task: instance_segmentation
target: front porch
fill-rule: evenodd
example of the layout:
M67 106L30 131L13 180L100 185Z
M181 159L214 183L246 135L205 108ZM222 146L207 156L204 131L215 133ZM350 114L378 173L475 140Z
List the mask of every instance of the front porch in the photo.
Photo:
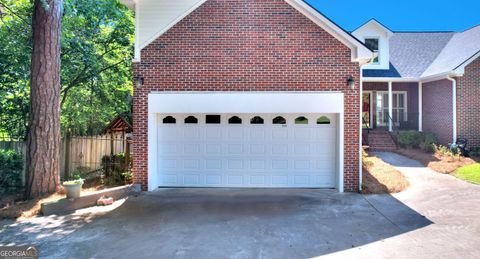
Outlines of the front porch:
M401 130L417 130L421 131L421 92L422 88L419 82L368 82L363 82L362 103L362 126L363 144L371 147L377 150L391 150L397 148L389 133Z

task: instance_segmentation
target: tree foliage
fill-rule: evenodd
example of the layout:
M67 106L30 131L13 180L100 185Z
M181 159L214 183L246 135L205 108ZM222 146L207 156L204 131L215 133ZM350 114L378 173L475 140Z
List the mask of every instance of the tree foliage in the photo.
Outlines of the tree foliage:
M63 132L69 132L76 135L98 134L108 122L118 114L130 111L130 106L129 102L132 91L131 74L131 62L133 50L134 30L133 13L116 0L65 0L62 30L61 77L61 123ZM10 136L22 138L26 135L28 124L30 69L30 60L32 48L31 18L32 14L32 3L28 0L0 0L1 19L0 24L0 132L5 132Z

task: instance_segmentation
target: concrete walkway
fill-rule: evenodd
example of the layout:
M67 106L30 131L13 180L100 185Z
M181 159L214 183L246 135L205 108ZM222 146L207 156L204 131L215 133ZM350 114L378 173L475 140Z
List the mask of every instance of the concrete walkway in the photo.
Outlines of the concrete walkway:
M351 193L339 193L329 190L295 189L165 189L116 202L114 206L86 209L71 215L42 217L16 222L0 220L0 245L37 245L42 258L276 258L309 258L314 257L359 258L477 258L480 254L480 187L460 181L451 176L438 174L425 168L415 161L390 153L377 153L381 158L394 165L405 174L411 183L411 187L402 193L394 195L362 195Z
M406 233L361 247L332 254L330 256L346 258L472 258L480 258L480 186L471 184L449 175L439 174L424 166L419 162L394 153L384 152L377 152L370 154L377 156L395 167L406 176L411 185L407 190L392 196L407 206L426 217L433 224ZM402 227L402 219L394 216L395 210L384 195L370 195L365 197L385 215L400 221L394 223Z

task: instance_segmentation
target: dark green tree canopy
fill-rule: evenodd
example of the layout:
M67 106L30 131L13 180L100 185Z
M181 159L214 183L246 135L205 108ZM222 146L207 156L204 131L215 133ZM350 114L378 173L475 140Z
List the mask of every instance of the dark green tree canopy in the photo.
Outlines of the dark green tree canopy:
M61 119L62 131L77 135L89 135L98 134L109 121L119 114L130 111L130 98L133 87L131 81L131 62L133 53L134 31L134 22L133 13L116 0L65 0L62 30L61 77ZM1 15L0 20L0 133L16 138L23 138L26 134L28 118L30 67L30 57L32 49L32 36L31 29L32 3L28 0L0 0Z

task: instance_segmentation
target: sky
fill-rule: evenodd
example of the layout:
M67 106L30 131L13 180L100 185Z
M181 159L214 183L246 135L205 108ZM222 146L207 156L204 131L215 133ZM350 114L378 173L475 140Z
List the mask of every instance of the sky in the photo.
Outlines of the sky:
M352 31L373 17L393 31L462 31L480 24L480 0L305 0L325 15L348 31Z

